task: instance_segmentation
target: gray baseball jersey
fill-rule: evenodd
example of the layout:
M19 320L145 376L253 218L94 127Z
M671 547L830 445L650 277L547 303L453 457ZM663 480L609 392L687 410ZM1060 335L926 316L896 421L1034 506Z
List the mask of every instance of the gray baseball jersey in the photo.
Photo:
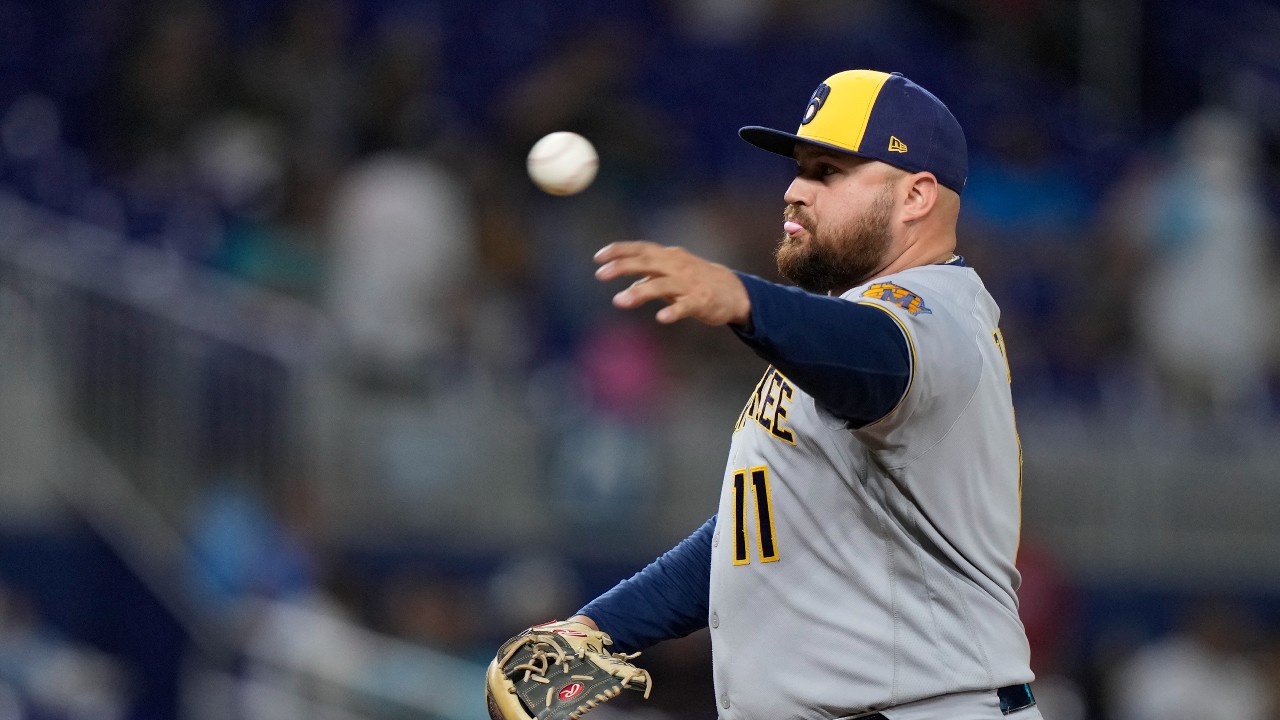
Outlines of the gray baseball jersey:
M902 327L913 354L912 378L903 399L885 418L854 430L816 404L812 397L770 366L737 421L725 472L712 553L709 616L717 700L724 720L844 717L945 694L1030 682L1029 647L1017 610L1015 557L1019 541L1021 462L997 306L974 271L964 266L934 265L909 269L851 289L841 297L887 311Z

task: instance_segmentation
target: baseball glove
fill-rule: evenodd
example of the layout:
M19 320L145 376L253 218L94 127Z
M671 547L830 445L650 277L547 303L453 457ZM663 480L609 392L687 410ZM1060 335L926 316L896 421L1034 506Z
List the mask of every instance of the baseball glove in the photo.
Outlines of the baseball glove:
M610 653L604 649L613 642L609 635L578 622L552 622L530 628L503 644L488 668L486 679L486 700L491 720L576 720L592 708L619 695L624 688L642 692L648 698L652 683L648 672L629 663L640 654Z

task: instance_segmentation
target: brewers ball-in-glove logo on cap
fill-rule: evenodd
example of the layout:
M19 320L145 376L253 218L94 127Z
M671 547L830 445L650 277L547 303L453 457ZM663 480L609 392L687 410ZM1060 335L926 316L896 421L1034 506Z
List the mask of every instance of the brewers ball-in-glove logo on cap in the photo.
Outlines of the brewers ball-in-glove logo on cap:
M804 116L801 122L802 127L812 121L825 102L830 92L830 86L823 82L814 92L806 108Z
M941 184L959 193L967 180L967 146L961 126L944 104L928 91L899 74L867 70L848 70L829 77L815 90L805 109L799 129L794 133L756 126L743 127L738 133L745 141L771 152L792 158L796 143L800 142L886 163L910 172L931 171Z

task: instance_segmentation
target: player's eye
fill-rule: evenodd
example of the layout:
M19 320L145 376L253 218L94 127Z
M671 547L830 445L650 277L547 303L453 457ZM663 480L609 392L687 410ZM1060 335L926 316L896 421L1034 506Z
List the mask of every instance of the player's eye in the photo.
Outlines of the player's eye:
M839 168L826 163L804 164L803 165L797 164L796 169L796 176L813 179L822 179L839 172Z

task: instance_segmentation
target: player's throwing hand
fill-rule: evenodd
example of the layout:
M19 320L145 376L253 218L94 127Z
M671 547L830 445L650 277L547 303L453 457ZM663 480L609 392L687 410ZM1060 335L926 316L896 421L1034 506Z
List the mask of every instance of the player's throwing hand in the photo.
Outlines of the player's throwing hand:
M595 272L597 279L607 281L620 277L639 275L640 279L613 297L613 305L623 309L632 309L652 300L661 300L669 303L657 313L656 318L660 323L668 324L690 316L710 325L732 324L745 325L750 321L750 300L744 284L733 271L722 265L705 260L682 248L641 241L611 243L594 254L594 261L602 266Z

